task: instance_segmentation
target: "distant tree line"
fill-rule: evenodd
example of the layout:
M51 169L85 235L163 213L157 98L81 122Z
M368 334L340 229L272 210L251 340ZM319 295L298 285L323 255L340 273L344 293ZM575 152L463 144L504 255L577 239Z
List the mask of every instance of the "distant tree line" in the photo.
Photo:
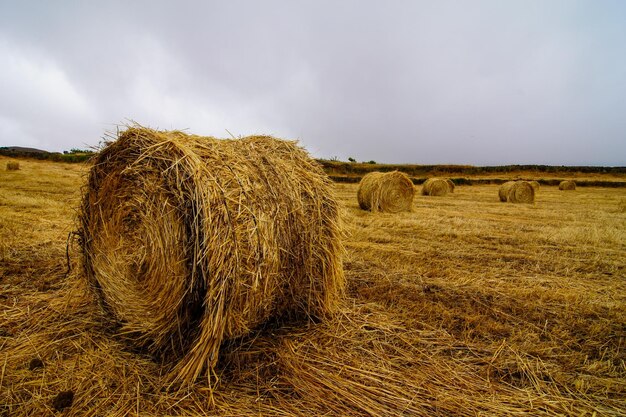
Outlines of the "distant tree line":
M69 151L64 151L63 153L57 152L49 152L37 149L16 147L0 147L0 155L16 158L31 158L41 160L49 160L59 162L67 162L71 163L82 162L89 160L93 156L94 152L93 151L77 149L74 148Z
M441 175L451 176L448 174L474 175L488 173L505 173L519 171L529 171L551 173L570 173L574 172L583 173L626 174L626 167L573 166L527 165L478 166L464 165L422 165L400 164L378 164L374 161L364 162L348 162L319 159L318 161L329 175L354 175L361 176L373 171L387 172L397 170L405 173L410 176Z

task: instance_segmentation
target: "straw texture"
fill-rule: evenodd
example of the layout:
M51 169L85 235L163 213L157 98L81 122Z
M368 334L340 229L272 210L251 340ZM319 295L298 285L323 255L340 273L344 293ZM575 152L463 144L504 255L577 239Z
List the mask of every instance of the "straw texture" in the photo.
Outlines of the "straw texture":
M423 183L421 193L422 195L431 196L445 196L451 189L448 180L439 178L429 178Z
M7 171L18 170L20 169L20 165L19 162L13 161L11 161L6 163L6 169Z
M395 171L386 173L374 172L365 175L360 182L357 192L357 198L360 208L364 210L387 212L396 213L394 212L410 211L414 195L414 186L410 179L402 172Z
M564 190L569 191L576 190L576 184L574 181L568 180L563 180L559 185L559 190Z
M81 213L84 272L103 309L121 334L133 345L174 362L169 374L172 381L191 383L207 368L212 369L217 362L221 341L241 336L273 317L286 315L323 318L332 315L338 306L344 287L338 206L333 195L331 182L306 152L294 143L261 136L227 141L191 135L176 131L166 132L131 126L98 154L90 171Z
M452 180L448 179L444 180L447 182L449 187L449 191L452 193L454 193L455 188L455 184Z
M534 180L532 181L529 182L529 183L533 188L535 190L535 194L539 189L540 187L540 183L538 181Z
M526 181L508 181L501 185L499 192L499 198L501 202L522 203L532 204L535 200L535 191L531 184Z

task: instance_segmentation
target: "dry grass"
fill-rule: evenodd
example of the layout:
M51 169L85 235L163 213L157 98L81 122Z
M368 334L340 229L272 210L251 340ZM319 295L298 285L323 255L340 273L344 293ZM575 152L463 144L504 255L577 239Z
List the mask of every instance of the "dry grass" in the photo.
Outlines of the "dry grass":
M0 171L0 305L0 412L10 416L53 415L53 401L60 392L73 391L73 404L57 415L72 416L96 415L119 416L270 415L279 416L342 415L491 416L531 415L614 416L626 414L626 357L624 347L626 332L626 215L615 210L626 197L626 190L587 187L567 196L554 187L543 187L537 204L515 206L499 203L494 196L499 186L460 186L447 199L414 198L412 213L374 214L360 210L354 198L357 185L336 185L347 229L345 267L349 294L336 318L318 323L289 324L278 320L224 346L216 371L221 379L214 392L213 409L208 398L213 387L203 379L184 391L168 391L161 365L145 352L127 349L90 299L77 268L65 279L65 243L80 196L78 188L83 181L77 166L25 161L23 172ZM33 357L42 360L43 368L28 369ZM78 245L73 245L73 261L77 260Z
M6 163L6 170L9 171L15 171L20 169L20 165L19 162L15 161L10 161Z

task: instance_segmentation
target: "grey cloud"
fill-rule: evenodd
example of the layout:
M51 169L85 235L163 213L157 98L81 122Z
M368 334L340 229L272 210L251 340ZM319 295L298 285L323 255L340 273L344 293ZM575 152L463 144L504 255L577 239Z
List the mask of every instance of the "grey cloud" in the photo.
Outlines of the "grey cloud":
M225 128L238 135L265 133L297 139L316 156L397 162L486 164L519 163L626 165L626 123L621 115L626 95L626 60L621 52L626 36L622 23L626 8L621 2L521 1L412 1L384 2L363 1L114 2L99 3L71 2L60 5L36 2L0 3L0 43L36 68L39 61L56 74L56 81L35 80L40 96L28 90L31 74L15 75L0 98L0 146L19 143L61 149L97 142L105 129L127 117L158 128L187 128L194 133L227 136Z

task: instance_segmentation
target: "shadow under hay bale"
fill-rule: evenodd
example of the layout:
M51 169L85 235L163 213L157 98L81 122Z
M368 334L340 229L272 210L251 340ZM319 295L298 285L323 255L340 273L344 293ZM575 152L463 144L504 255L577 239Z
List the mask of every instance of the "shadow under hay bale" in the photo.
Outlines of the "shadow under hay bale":
M526 181L508 181L501 185L499 189L499 198L501 202L522 203L532 204L535 200L535 191L531 184Z
M392 213L411 210L412 203L415 190L412 182L407 175L401 172L395 171L386 173L376 172L369 173L363 177L359 184L357 192L357 199L361 209L375 212L379 211Z
M439 178L429 178L422 184L421 194L427 196L445 196L447 193L453 191L449 184L448 180L443 179Z
M6 162L6 170L9 171L20 170L20 166L19 162L10 161L12 162Z
M178 131L166 132L131 126L97 155L90 173L82 205L81 226L84 271L88 281L105 313L132 345L168 359L163 362L174 362L168 376L173 382L191 383L206 369L213 370L222 341L240 337L275 316L329 317L336 311L344 290L338 205L333 196L332 183L305 151L294 143L261 136L232 140L223 140L186 134Z
M559 185L559 190L564 190L569 191L576 190L576 184L574 181L568 180L563 180L565 181L561 181Z

